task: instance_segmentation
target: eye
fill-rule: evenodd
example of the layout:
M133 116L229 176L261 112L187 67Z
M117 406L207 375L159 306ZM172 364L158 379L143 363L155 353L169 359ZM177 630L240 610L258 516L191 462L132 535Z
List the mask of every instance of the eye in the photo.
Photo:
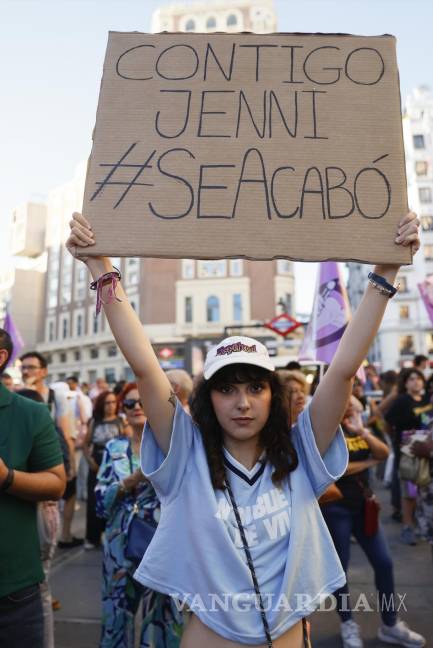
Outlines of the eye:
M223 394L228 394L232 393L233 389L233 386L229 384L222 384L217 387L217 391Z
M265 384L263 383L257 382L259 383L251 383L250 386L250 390L253 394L257 394L261 393L264 389L265 388Z

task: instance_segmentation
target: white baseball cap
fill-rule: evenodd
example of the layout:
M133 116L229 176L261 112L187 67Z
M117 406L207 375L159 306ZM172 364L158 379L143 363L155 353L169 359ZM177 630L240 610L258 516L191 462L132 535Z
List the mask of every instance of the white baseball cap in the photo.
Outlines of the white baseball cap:
M270 371L274 371L274 366L271 361L266 347L255 339L244 336L233 336L224 339L218 344L212 347L207 354L204 367L204 377L207 381L219 370L224 367L233 364L248 364L264 368Z

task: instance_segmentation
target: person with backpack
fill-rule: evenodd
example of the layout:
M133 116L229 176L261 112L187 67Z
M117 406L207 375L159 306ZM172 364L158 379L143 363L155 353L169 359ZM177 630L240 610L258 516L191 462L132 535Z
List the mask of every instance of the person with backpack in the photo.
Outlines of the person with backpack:
M25 645L34 648L53 647L51 597L44 570L49 568L49 556L45 554L46 546L41 548L38 533L38 508L46 504L55 526L57 517L56 502L63 494L66 484L66 477L58 439L51 416L43 403L33 402L28 395L43 399L34 389L28 390L27 397L9 391L0 384L0 647L5 648L20 648ZM5 367L13 352L13 345L9 334L0 328L0 371ZM48 537L48 550L53 542Z
M388 300L397 291L393 286L399 265L377 265L361 303L346 329L333 360L307 408L292 429L282 387L265 346L258 341L241 335L224 339L207 353L203 378L197 383L191 405L191 417L184 411L160 365L144 329L121 286L121 276L107 257L86 258L86 247L93 245L95 240L90 224L81 214L73 214L67 248L86 262L115 339L134 375L147 421L141 448L141 469L152 485L161 503L161 519L135 576L146 587L172 596L192 612L182 639L182 648L243 648L256 646L301 648L309 646L306 618L319 604L322 597L343 586L346 579L316 498L347 470L348 452L340 424L356 373L377 332ZM400 220L396 243L419 249L418 220L412 212Z

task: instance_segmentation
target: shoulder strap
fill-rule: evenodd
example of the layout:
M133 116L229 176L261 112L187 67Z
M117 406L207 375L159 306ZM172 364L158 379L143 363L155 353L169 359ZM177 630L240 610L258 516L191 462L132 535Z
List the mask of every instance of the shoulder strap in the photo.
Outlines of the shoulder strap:
M267 643L268 648L272 648L273 645L268 622L266 615L262 597L259 587L251 554L247 541L236 502L230 485L228 479L226 479L225 483L231 502L240 534L249 569L252 577L254 588L260 608L260 612L262 620Z
M131 475L132 475L134 471L132 457L131 443L130 442L128 438L127 443L127 455L129 460L130 468Z

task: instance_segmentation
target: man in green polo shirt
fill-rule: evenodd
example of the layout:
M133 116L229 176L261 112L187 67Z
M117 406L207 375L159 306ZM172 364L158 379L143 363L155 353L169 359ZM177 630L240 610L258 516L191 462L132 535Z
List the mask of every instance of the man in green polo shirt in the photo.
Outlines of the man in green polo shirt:
M43 618L39 584L44 578L40 556L40 550L37 530L36 503L40 501L60 499L67 484L60 445L53 422L47 407L9 391L0 383L0 648L43 648ZM6 366L13 349L10 335L0 327L0 374Z

